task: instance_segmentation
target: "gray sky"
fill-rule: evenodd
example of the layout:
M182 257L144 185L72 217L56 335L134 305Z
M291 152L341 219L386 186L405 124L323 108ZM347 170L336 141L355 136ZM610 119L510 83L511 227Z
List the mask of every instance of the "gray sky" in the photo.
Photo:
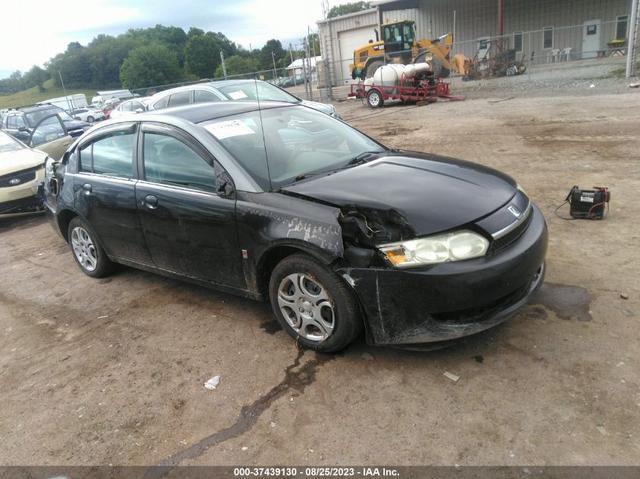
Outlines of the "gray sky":
M0 42L0 78L6 77L11 72L17 70L25 71L35 64L41 65L57 53L64 51L70 41L79 41L84 45L99 33L116 35L130 28L148 27L157 24L178 26L187 29L192 26L207 30L222 32L233 41L245 47L259 47L271 38L285 40L303 38L309 24L313 30L317 28L316 21L322 17L321 0L157 0L153 1L127 0L14 0L3 2L0 30L5 41ZM331 6L344 2L338 0L329 0Z

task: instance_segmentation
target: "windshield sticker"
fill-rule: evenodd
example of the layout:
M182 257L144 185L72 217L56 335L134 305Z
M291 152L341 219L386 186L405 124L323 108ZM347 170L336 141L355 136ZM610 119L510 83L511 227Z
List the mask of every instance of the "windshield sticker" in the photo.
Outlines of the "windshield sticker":
M239 90L238 91L230 92L228 95L234 100L239 100L243 99L248 98L248 95L243 92L244 91Z
M243 122L239 120L230 120L228 121L224 121L205 126L205 128L210 132L218 139L220 140L233 137L245 135L252 135L257 133Z

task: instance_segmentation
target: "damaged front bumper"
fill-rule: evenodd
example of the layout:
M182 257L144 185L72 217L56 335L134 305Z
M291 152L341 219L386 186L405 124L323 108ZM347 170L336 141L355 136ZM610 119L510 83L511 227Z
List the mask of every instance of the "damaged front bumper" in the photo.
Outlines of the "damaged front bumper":
M483 331L509 319L526 303L529 297L542 282L544 274L544 261L547 245L547 228L542 214L537 207L533 206L532 218L527 228L518 239L499 251L481 258L465 261L444 263L425 268L401 270L388 268L344 268L339 271L353 287L365 314L368 343L380 345L414 345L455 339Z

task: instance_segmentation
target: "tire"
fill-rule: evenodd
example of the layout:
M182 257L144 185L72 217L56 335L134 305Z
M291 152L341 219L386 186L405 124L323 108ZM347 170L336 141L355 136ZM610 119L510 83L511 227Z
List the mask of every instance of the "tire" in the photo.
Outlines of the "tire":
M87 122L92 123L95 121L94 117L92 116L88 116L87 118Z
M273 312L285 331L304 347L320 352L332 353L340 351L348 345L362 332L363 324L358 305L353 292L335 272L305 254L295 254L284 259L276 265L271 275L269 285L269 294Z
M75 217L71 221L68 228L68 238L74 259L82 271L90 277L98 278L103 277L112 272L114 266L107 256L97 239L96 235L88 224L79 217Z
M365 66L364 79L368 78L373 77L373 76L376 70L380 67L384 65L384 61L372 61L372 62Z
M372 108L381 108L384 103L384 99L382 95L379 90L375 89L370 89L367 95L367 104Z

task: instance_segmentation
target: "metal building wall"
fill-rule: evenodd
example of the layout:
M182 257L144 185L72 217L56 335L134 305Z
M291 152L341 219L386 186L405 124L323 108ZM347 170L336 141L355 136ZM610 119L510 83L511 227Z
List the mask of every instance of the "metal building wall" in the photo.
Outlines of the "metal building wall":
M607 42L615 37L615 17L629 14L632 0L504 0L504 33L510 35L509 45L513 46L512 32L538 31L523 38L525 54L529 56L533 50L538 55L547 54L543 50L542 27L554 27L554 48L572 47L575 52L580 52L582 47L582 24L586 21L597 19L602 20L601 48L605 48ZM454 9L456 13L455 27L457 50L468 56L474 56L477 50L476 38L496 36L497 0L419 0L419 7L405 10L394 10L382 12L384 22L407 19L415 21L419 38L434 38L454 30ZM559 28L568 26L578 26L574 28Z
M359 13L346 15L332 19L318 22L319 32L319 37L322 57L329 69L334 84L342 84L342 79L340 68L341 57L338 36L340 32L348 31L370 26L373 28L378 28L378 13L376 9L371 9ZM350 52L351 57L354 52Z

